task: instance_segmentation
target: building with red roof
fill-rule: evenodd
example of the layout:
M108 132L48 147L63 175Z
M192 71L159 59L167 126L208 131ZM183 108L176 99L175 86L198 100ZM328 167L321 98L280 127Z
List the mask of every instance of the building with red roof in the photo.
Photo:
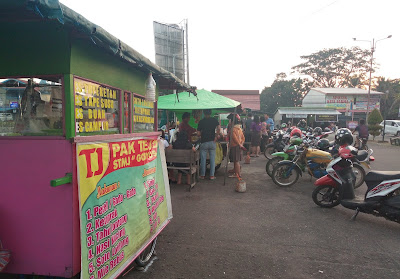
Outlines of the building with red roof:
M225 97L232 99L241 103L243 109L248 108L246 109L250 109L253 111L260 111L260 94L259 90L212 90L212 92L216 93Z

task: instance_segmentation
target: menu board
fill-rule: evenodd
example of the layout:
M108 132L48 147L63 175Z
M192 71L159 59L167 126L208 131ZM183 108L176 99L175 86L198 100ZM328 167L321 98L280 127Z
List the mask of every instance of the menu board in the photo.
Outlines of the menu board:
M155 110L154 109L154 102L148 101L141 97L134 96L134 132L136 133L145 132L149 132L154 131L154 125L155 121L154 114Z
M74 77L75 110L75 129L77 135L91 135L113 133L119 133L119 101L120 91L111 87L105 85L99 84Z
M81 278L90 279L115 278L135 259L138 254L166 225L172 217L171 203L164 151L160 149L158 140L142 138L108 142L82 143L77 143L77 160L81 234Z

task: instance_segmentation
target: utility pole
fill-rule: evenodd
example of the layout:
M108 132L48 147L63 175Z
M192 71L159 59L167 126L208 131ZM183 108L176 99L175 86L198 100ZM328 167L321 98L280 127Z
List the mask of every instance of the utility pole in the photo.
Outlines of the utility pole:
M186 32L186 61L187 75L187 79L186 83L190 85L189 70L189 52L188 35L188 20L187 18L185 22Z
M392 35L390 35L386 37L375 41L374 37L372 40L373 41L367 40L358 40L355 38L352 39L355 41L363 41L370 42L371 44L371 52L370 71L369 81L368 94L367 107L366 116L366 120L368 124L368 118L370 106L370 96L372 81L373 62L373 58L376 47L377 42L383 40L388 39L392 37Z

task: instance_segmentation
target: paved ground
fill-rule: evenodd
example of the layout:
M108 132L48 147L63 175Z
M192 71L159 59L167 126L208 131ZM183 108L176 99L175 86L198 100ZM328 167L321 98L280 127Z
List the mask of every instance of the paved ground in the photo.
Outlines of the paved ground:
M274 184L264 171L266 160L263 156L252 160L250 165L243 165L243 176L247 184L247 193L235 193L235 179L227 178L227 184L223 186L223 172L219 169L216 181L207 180L199 182L190 193L185 186L172 185L171 189L174 218L158 238L157 255L149 266L143 271L132 270L125 275L125 279L174 278L341 278L399 278L400 270L400 224L388 221L384 219L360 213L355 222L350 221L353 212L340 206L332 209L322 209L315 205L310 197L314 187L308 176L301 178L298 183L290 188L280 188ZM372 163L373 168L379 170L400 170L400 147L391 146L386 143L368 142L369 146L375 150L376 162ZM365 185L356 190L361 196L366 189ZM14 279L17 277L3 274L0 278Z
M243 176L247 184L247 193L238 193L234 191L235 179L228 178L227 185L223 185L223 171L216 172L219 176L216 181L202 181L190 192L183 186L171 185L174 218L158 238L157 256L149 267L143 271L131 271L124 277L129 278L399 278L400 268L400 224L360 213L355 223L349 220L353 212L340 206L333 209L323 209L316 206L310 198L314 183L307 176L300 179L297 184L287 189L277 187L264 171L266 160L263 156L252 160L250 165L243 165ZM369 146L375 150L376 161L372 167L381 170L399 170L400 147L370 142ZM366 186L357 189L358 194L362 194Z

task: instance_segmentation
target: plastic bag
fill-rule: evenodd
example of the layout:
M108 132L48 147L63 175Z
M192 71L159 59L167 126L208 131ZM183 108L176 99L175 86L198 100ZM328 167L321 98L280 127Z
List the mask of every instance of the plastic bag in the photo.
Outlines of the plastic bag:
M146 100L154 102L156 97L156 83L152 76L152 73L149 73L148 78L146 82L146 94L145 96Z

